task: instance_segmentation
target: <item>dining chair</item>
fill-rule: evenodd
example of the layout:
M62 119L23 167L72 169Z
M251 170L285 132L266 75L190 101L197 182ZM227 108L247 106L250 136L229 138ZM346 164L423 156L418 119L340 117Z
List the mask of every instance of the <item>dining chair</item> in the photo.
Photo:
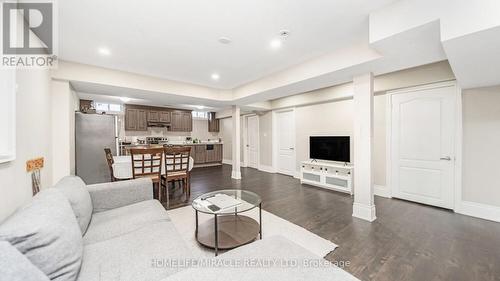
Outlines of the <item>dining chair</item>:
M166 192L167 204L167 209L169 206L169 183L173 183L174 187L176 182L181 182L183 187L183 191L185 195L185 202L189 201L190 191L190 173L189 169L190 163L191 146L171 146L165 145L163 149L165 157L165 175L162 175L161 180L162 188L164 188Z
M162 165L163 155L163 148L131 148L130 151L132 167L132 174L134 179L139 178L151 178L153 185L153 192L157 194L155 197L157 199L161 202L161 197L160 186Z
M113 170L113 166L114 162L113 156L110 148L104 148L105 156L106 156L106 160L108 165L108 170L109 168L111 182L117 181L120 179L115 178Z

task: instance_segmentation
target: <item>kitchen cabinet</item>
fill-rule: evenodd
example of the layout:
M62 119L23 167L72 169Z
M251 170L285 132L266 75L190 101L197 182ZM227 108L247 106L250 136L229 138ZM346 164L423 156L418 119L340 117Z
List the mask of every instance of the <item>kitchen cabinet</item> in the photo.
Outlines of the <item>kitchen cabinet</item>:
M159 122L159 113L158 111L154 111L150 110L147 115L148 116L147 121L150 122Z
M215 117L216 113L214 112L209 112L208 115L208 131L211 132L219 132L220 128L219 127L219 119L216 119Z
M170 112L166 111L160 111L159 114L159 122L170 123L171 121L171 119Z
M191 111L179 110L166 108L136 105L126 105L125 110L125 130L132 131L147 131L148 123L165 123L170 124L169 131L186 132L192 131L192 116Z
M195 145L194 148L194 164L202 164L206 162L206 146L204 145Z
M147 113L148 113L145 109L127 108L126 107L125 114L125 130L136 131L147 131Z
M147 123L147 115L148 111L144 109L138 109L137 112L137 131L147 131L148 128Z
M171 122L170 131L184 132L188 132L192 131L192 116L191 112L183 111L175 111L171 112Z
M129 130L136 131L137 129L137 109L132 109L126 108L125 113L125 130Z
M208 144L204 147L206 147L206 163L221 162L222 160L222 145L218 144Z

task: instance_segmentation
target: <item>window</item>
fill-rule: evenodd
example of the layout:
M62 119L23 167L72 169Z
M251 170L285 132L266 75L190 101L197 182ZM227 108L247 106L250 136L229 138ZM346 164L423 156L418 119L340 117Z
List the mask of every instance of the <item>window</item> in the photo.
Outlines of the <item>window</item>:
M107 112L120 112L121 110L121 105L119 104L115 104L101 103L97 102L96 101L95 106L96 111Z
M192 110L192 114L193 118L204 119L208 119L208 114L207 112L193 111Z
M0 132L0 163L8 162L15 160L16 155L15 153L16 133L15 129L16 125L15 115L16 101L15 99L16 95L16 71L11 69L0 69L0 128L3 128Z

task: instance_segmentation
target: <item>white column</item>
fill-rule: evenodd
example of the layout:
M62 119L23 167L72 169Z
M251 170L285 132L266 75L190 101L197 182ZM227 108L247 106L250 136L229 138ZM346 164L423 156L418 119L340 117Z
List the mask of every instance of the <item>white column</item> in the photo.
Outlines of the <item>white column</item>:
M232 108L232 126L233 130L232 135L232 179L241 179L240 160L240 149L241 151L240 142L240 108L234 105Z
M373 139L373 74L370 73L354 77L353 81L354 87L354 181L354 193L353 216L359 218L372 222L376 219L376 214L374 202L373 175L372 159Z

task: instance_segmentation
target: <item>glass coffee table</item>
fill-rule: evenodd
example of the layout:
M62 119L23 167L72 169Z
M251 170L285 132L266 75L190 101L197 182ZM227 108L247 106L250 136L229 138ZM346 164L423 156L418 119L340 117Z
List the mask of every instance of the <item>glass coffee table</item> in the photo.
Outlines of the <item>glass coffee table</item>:
M231 189L229 190L220 190L207 193L200 196L195 199L192 204L196 214L196 224L195 237L200 244L215 250L215 256L217 256L219 250L225 250L230 249L247 244L258 238L262 239L262 210L261 205L262 201L259 195L251 191ZM217 210L217 208L207 200L221 194L227 195L242 202L239 205ZM258 207L259 209L259 222L254 219L246 215L241 214ZM199 212L214 216L211 219L199 225L198 220Z

